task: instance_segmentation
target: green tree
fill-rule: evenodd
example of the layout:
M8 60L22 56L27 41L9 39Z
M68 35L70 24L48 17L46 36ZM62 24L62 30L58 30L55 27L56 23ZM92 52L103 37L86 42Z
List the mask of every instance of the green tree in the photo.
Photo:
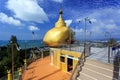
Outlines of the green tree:
M0 58L0 77L4 76L5 74L6 76L6 70L9 68L6 66L9 58L7 58L7 50L6 52L7 48L5 47L0 47L1 48L0 51L0 55L1 53Z
M12 43L16 43L17 45L17 40L16 36L12 35L10 41L11 45Z
M14 53L14 64L15 64L14 66L16 70L18 67L20 67L22 64L20 60L20 51L18 49L19 48L19 45L17 41L17 39L16 36L12 35L10 41L9 42L7 48L8 57L11 57L11 60L12 60L12 47L13 47L13 53ZM11 69L11 66L9 68ZM11 62L11 61L10 62Z
M112 47L117 45L117 41L113 38L110 38L108 42L108 44L111 48Z
M7 70L12 68L12 64L11 66L12 62L12 57L11 52L11 48L9 48L10 53L9 51L8 53L8 46L6 47L0 47L1 48L3 49L1 51L0 49L0 54L3 54L1 55L0 56L0 77L2 77L6 75L7 75ZM13 53L15 54L14 57L14 69L17 70L17 68L21 66L22 64L23 66L24 52L25 51L22 50L18 51L17 55L16 53L15 55L16 52Z
M19 47L19 43L18 45L16 36L14 36L12 35L8 44L6 47L6 48L0 50L0 54L3 54L1 55L0 56L0 69L1 73L0 71L0 77L1 77L7 74L7 70L10 69L11 71L12 65L12 48L13 46L14 60L14 68L16 71L18 67L22 66L23 62L23 56L22 58L20 52L22 51L18 51L17 47Z

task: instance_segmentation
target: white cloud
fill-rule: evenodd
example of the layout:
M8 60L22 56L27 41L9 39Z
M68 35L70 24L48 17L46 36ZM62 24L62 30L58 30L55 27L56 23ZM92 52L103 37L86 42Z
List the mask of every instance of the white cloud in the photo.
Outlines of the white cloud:
M1 12L0 13L0 20L1 22L11 24L16 26L20 26L21 24L21 22L19 20L15 19L12 17L10 17L5 14Z
M28 27L30 31L38 31L40 29L38 27L34 26L30 26Z
M97 39L105 38L105 32L109 32L109 35L111 35L111 37L120 37L118 36L120 35L116 36L117 35L115 34L120 32L119 24L120 26L120 9L118 8L113 8L115 9L111 8L106 8L102 9L94 10L92 12L92 10L86 14L84 14L79 18L80 17L76 17L77 25L79 25L79 27L82 29L78 29L80 28L73 30L76 31L76 35L78 38L83 37L84 33L83 28L84 30L84 19L87 15L88 17L92 23L93 24L88 24L90 23L86 22L86 29L88 32L92 32L92 38ZM89 33L86 33L86 35L89 35ZM80 21L80 23L78 24L78 21Z
M70 25L72 22L72 20L65 20L66 25L69 26L70 26Z
M24 21L31 21L39 23L43 23L44 21L48 21L48 19L47 15L44 11L43 8L41 8L38 4L36 0L8 0L6 7L10 10L14 12L14 17L18 18Z
M75 20L77 21L75 22L81 22L83 20L80 18Z
M55 2L61 3L64 1L62 0L51 0Z
M106 25L106 28L110 30L112 30L117 29L117 28L116 24L110 24Z
M93 23L98 21L94 18L91 18L90 21Z
M82 33L84 33L84 29L82 28L78 28L78 26L77 26L74 28L71 29L75 32L75 38L77 38L81 39L82 38L84 34Z
M101 37L100 36L104 37L104 33L107 32L108 32L113 35L112 36L113 38L114 35L115 34L110 32L116 32L119 33L120 31L120 30L117 29L119 29L120 21L119 22L120 18L120 13L119 12L120 10L116 8L116 9L109 8L105 8L107 9L95 10L91 13L88 15L88 16L92 19L90 20L94 22L91 24L87 24L87 27L89 27L89 31L92 31L93 32L92 36L93 35L97 37Z
M72 29L74 32L79 33L83 33L84 30L81 28L79 29L75 28L77 29Z

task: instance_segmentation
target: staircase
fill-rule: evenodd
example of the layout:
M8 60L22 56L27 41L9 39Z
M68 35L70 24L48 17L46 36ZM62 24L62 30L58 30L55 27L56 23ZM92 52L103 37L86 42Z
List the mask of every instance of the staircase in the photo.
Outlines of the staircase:
M108 63L108 53L107 55L108 48L91 48L91 50L90 55L84 57L83 52L79 59L79 60L76 66L73 71L69 80L120 80L119 75L120 57L116 56L112 57L113 61L110 63Z
M86 59L86 62L84 62L84 66L83 66L81 71L79 73L79 77L78 75L77 80L119 80L118 77L119 75L118 70L119 72L119 67L115 66L112 64L108 64L97 61L96 60Z

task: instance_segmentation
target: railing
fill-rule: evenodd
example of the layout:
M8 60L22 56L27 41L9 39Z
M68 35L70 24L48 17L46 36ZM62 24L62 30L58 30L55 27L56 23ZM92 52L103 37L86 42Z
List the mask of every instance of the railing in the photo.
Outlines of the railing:
M90 44L86 46L84 44L84 48L83 51L81 55L78 59L79 59L78 62L75 67L71 75L69 80L77 80L77 77L81 76L80 75L80 71L82 70L82 66L84 66L84 61L85 63L86 57L88 57L90 54L90 47L91 49Z
M84 51L79 58L78 62L75 67L74 70L73 70L69 80L77 80L77 78L80 74L79 73L82 69L83 64L84 65L85 58L84 53Z
M113 67L113 80L120 80L120 75L119 77L120 73L120 51L118 51L114 58L113 65L114 69Z
M39 50L35 52L35 50L32 50L32 54L36 57L33 57L34 56L32 55L33 56L28 58L30 59L27 60L27 64L25 64L28 66L33 62L41 58L43 58L49 56L49 52L50 50L46 48L47 49L41 50ZM22 72L21 79L19 76L20 79L18 80L22 80L22 79L24 76L24 72L26 69L25 70L25 65L23 66L22 67ZM47 52L45 55L44 52ZM39 53L37 54L34 53Z

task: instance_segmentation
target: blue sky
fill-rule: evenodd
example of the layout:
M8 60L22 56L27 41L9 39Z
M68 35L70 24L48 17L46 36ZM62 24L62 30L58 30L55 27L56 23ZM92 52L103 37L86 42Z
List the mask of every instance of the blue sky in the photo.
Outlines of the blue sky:
M63 14L63 18L69 27L70 27L74 30L76 34L75 36L77 39L81 39L83 38L84 28L84 19L87 17L91 20L92 24L90 24L87 20L86 24L86 28L87 32L86 34L88 40L90 37L90 32L91 34L91 38L94 39L106 39L110 37L110 36L116 39L120 38L120 0L0 0L0 40L9 40L11 36L12 35L16 35L16 37L20 40L31 40L32 38L32 31L34 31L35 35L35 39L42 39L47 31L52 28L54 27L55 23L58 19L60 6L62 6ZM80 24L79 22L80 20Z

